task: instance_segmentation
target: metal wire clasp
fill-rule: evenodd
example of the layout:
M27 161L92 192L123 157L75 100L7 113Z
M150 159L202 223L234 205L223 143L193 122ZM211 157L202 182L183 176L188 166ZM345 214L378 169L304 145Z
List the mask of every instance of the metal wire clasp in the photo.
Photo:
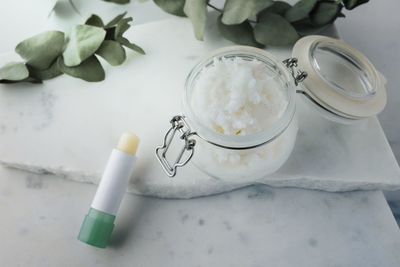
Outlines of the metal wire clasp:
M296 86L301 82L308 76L307 72L300 70L297 69L298 65L298 59L296 58L287 58L289 59L285 59L283 62L289 70L294 80Z
M155 152L156 156L164 170L166 174L170 177L175 177L177 170L177 168L186 165L193 156L194 152L194 147L196 143L195 139L190 139L191 136L195 134L190 128L183 116L177 115L172 118L170 122L172 127L169 129L164 137L163 145L157 147ZM179 138L183 140L184 144L173 164L171 165L167 159L166 155L175 136L178 131L180 135ZM185 153L188 155L184 157Z

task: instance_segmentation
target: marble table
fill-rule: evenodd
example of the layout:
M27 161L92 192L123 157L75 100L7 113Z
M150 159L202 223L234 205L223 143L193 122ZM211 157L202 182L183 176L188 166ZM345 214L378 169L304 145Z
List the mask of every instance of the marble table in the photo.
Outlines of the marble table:
M0 266L186 266L275 266L327 266L400 267L400 232L390 211L382 192L374 191L343 193L334 193L297 189L275 189L264 186L254 186L224 194L188 200L171 200L143 197L127 194L120 209L110 246L106 249L98 249L79 242L76 238L83 218L87 211L96 188L92 185L82 184L44 175L37 175L10 169L0 169L0 203L1 221Z
M275 189L264 186L254 186L219 195L188 200L171 200L143 197L127 194L120 209L110 247L104 250L91 247L80 242L76 238L81 224L96 190L96 186L76 183L48 175L37 175L16 170L0 168L0 235L2 239L0 245L0 266L197 266L341 266L371 266L400 267L400 231L382 193L378 191L335 193L296 189ZM27 0L16 1L4 0L3 4L9 8L0 10L0 25L13 25L13 28L1 26L3 36L14 36L2 39L0 52L4 52L29 33L48 27L47 11L42 3L33 5L33 1ZM142 23L154 18L159 19L167 16L149 3L144 4L143 14L136 9L138 2L130 7L135 18ZM124 8L103 4L96 12L114 14ZM84 16L91 11L89 3L100 0L76 1ZM29 25L18 23L21 16L26 16L32 20ZM63 19L51 16L50 22L59 26ZM78 15L66 12L77 21L82 20ZM17 8L24 5L23 9ZM18 12L19 16L13 17Z

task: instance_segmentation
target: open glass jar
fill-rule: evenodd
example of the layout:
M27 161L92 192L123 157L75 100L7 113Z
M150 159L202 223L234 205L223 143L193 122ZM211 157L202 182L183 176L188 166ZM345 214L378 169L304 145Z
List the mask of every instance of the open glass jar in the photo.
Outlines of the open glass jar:
M202 171L213 177L231 181L254 181L276 171L286 162L294 147L298 128L296 113L296 101L295 94L298 93L325 117L340 123L349 123L375 115L382 110L386 102L386 93L381 76L362 54L339 40L320 36L304 37L296 43L291 57L282 62L266 51L252 47L236 46L219 49L196 65L186 79L182 105L182 115L175 116L171 121L171 127L165 136L163 144L156 149L156 155L166 174L171 177L175 176L178 168L191 161ZM254 132L242 135L226 134L206 123L202 117L202 110L197 107L198 95L196 87L202 74L214 66L216 61L239 59L243 62L257 62L258 66L257 72L268 80L268 85L279 93L286 106L277 118ZM171 156L173 148L177 149L175 155ZM302 70L297 69L298 65Z

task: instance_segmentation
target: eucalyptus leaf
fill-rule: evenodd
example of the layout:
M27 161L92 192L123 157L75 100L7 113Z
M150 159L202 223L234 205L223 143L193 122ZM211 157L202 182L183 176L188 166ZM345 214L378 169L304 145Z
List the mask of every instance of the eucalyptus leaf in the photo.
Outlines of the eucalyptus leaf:
M259 12L268 7L273 5L275 2L268 0L245 0L247 1L239 0L226 0L224 7L223 12L222 22L227 25L239 24L252 17L256 16Z
M121 20L124 18L127 13L128 12L124 12L124 13L118 15L105 25L105 28L113 27L113 26L117 25L120 21Z
M299 35L304 36L309 35L316 34L322 31L328 27L329 27L329 24L327 24L320 26L316 26L311 23L309 19L305 19L307 20L303 20L301 23L297 23L293 25L295 28Z
M293 7L286 11L285 16L286 19L290 22L298 21L307 17L314 7L317 2L317 0L299 0Z
M274 13L280 15L284 15L286 11L290 9L292 6L286 2L280 1L274 1L272 5L265 9L257 15L259 17L263 16L264 13Z
M203 40L204 36L204 32L207 20L207 0L186 0L184 8L184 13L188 16L192 23L194 30L195 35L198 40Z
M25 79L28 78L29 74L28 68L26 67L25 63L19 62L11 62L7 64L0 68L0 83L5 83L15 81L20 81Z
M143 55L145 54L145 51L140 47L135 44L132 43L127 39L123 37L119 37L117 40L120 44L130 49Z
M260 22L255 26L254 31L256 41L262 44L267 45L279 46L293 44L299 37L299 36L294 27L280 15L271 13L264 13L263 16L260 16Z
M105 37L106 31L103 29L98 27L87 25L77 25L72 31L69 38L66 48L63 54L64 60L65 65L70 67L78 65L85 60L95 53L95 51L99 48Z
M155 3L163 10L168 13L178 16L184 17L185 15L184 11L183 10L185 4L185 0L154 0Z
M79 66L69 67L65 65L62 57L59 57L57 63L60 70L64 73L71 76L90 82L96 82L101 81L105 79L105 72L98 59L93 55L81 63Z
M48 80L56 77L62 74L62 73L58 66L57 61L56 59L51 66L48 69L44 70L40 70L30 66L27 66L29 71L29 76L35 79L40 80Z
M39 69L47 69L51 64L62 52L64 44L64 33L57 31L47 31L29 38L21 42L16 46L15 51L25 60L27 64Z
M240 24L234 25L225 25L222 21L222 16L218 16L218 21L217 23L219 31L223 37L235 43L242 45L246 45L258 47L262 47L264 45L257 43L257 42L254 37L253 33L253 29L251 25L248 20L245 21Z
M0 80L0 84L13 84L18 83L27 82L31 83L36 84L42 83L42 81L31 77L28 77L22 80L13 81L11 80Z
M130 2L130 0L104 0L102 1L109 2L110 2L118 4L126 4Z
M366 3L370 1L368 0L343 0L344 5L346 9L351 10L360 5Z
M122 36L130 27L130 25L129 23L133 20L130 16L129 18L125 18L119 21L116 27L115 26L114 37L116 40L117 38Z
M92 15L86 20L85 24L88 25L99 27L103 28L104 26L104 24L101 18L98 16L94 14Z
M121 44L115 41L107 40L105 40L100 47L96 52L96 54L100 56L106 60L110 65L115 66L121 65L125 60L126 58L126 54L124 49L121 45Z
M318 2L316 6L312 12L311 11L310 18L312 23L317 26L320 26L333 22L341 11L341 6L339 3L333 2Z

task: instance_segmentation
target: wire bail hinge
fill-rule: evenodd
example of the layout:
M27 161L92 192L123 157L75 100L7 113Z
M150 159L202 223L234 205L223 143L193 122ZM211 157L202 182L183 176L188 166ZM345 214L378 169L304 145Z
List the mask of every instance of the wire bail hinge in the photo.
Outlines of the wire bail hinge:
M285 65L289 70L294 80L296 87L300 82L304 81L308 74L307 73L307 72L297 69L298 65L298 59L296 58L287 58L289 59L285 59L283 62Z
M194 134L185 120L184 116L178 115L172 118L170 122L171 123L171 127L167 132L164 137L163 145L157 147L155 153L156 151L156 156L162 167L165 173L170 177L175 177L178 167L181 167L187 164L193 156L194 152L194 148L196 141L190 138ZM173 164L171 164L167 159L167 153L175 136L178 131L179 137L184 143L184 144Z

